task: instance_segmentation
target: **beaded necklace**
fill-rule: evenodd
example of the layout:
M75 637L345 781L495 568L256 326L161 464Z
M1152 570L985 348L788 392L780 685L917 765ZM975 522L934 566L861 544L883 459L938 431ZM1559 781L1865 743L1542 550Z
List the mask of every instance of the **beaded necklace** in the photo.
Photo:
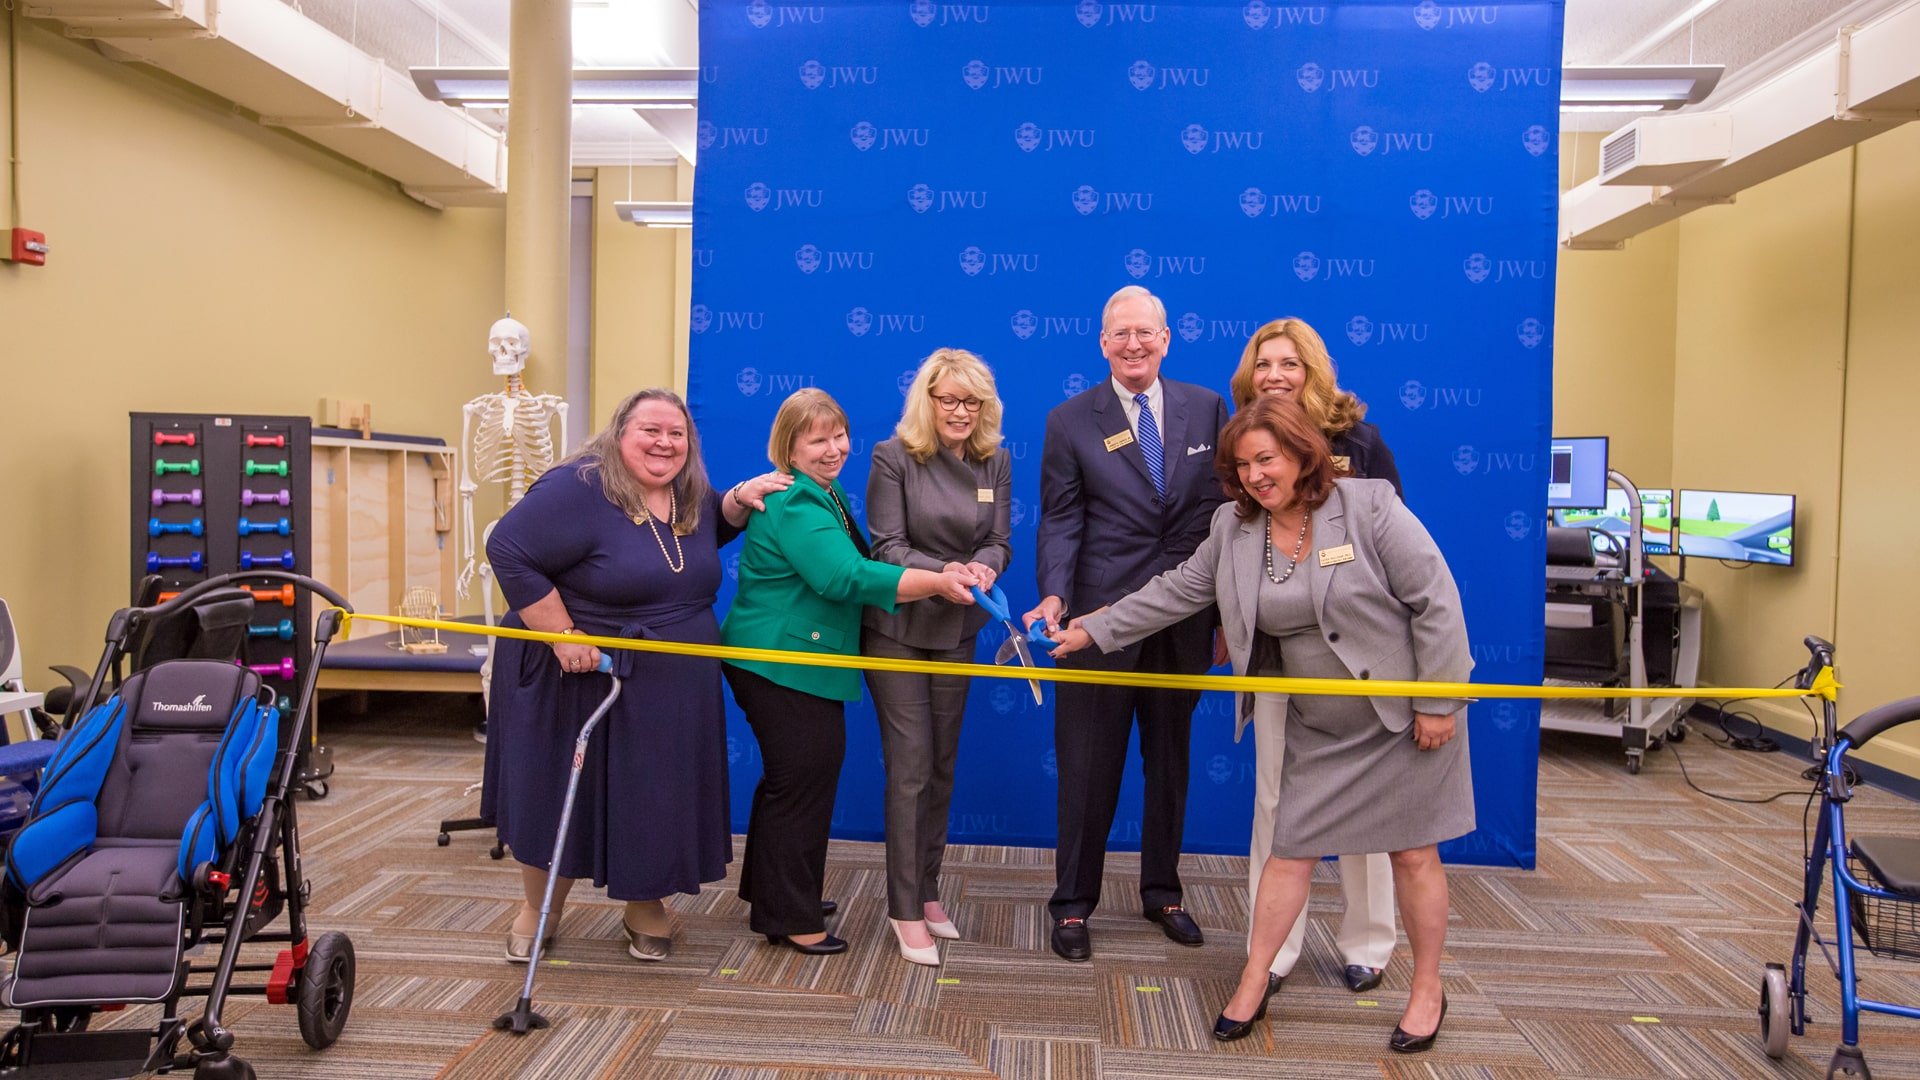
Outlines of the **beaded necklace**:
M673 537L673 552L669 554L665 540L662 536L655 519L643 499L642 504L643 513L632 518L635 525L645 524L652 533L671 572L678 574L685 570L686 560L679 535L672 526L677 519L677 497L673 489L669 486L670 511L668 533ZM677 555L678 565L674 564Z
M1310 511L1303 512L1303 518L1296 544L1284 573L1276 575L1275 568L1273 534L1273 517L1270 510L1267 514L1267 526L1265 530L1265 571L1270 580L1276 585L1284 583L1293 575L1304 552L1304 546L1311 519Z

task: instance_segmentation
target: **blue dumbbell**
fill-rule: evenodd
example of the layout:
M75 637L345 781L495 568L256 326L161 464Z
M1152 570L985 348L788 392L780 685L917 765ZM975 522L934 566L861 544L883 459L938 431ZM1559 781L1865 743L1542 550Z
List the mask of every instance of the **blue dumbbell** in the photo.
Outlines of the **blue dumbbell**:
M190 522L175 524L162 523L158 518L149 518L149 536L156 537L172 534L197 536L202 536L204 532L203 518L195 517Z
M187 556L179 557L164 557L152 552L148 553L146 562L148 572L153 573L165 568L187 568L199 573L205 569L205 557L203 553L196 551Z
M270 567L275 565L290 570L295 567L295 552L288 550L276 555L258 555L243 552L240 556L240 567L243 571L253 569L257 566L262 567Z
M283 517L276 522L251 522L243 515L238 522L238 534L243 537L257 534L270 533L276 533L282 536L289 536L291 532L290 519Z
M291 641L294 636L294 625L291 620L283 619L277 625L257 625L249 626L248 633L250 637L261 638L276 637L284 641Z

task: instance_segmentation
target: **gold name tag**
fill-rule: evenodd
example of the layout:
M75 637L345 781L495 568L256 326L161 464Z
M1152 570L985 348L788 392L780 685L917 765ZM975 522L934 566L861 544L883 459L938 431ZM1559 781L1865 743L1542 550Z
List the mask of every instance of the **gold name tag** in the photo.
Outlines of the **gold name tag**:
M1350 475L1352 471L1350 456L1344 455L1331 455L1331 462L1335 470L1344 475Z
M1116 434L1108 437L1104 440L1105 450L1111 452L1133 443L1135 439L1131 430L1124 430Z
M990 504L995 501L995 493L993 488L979 488L976 493L978 503Z
M1354 549L1350 543L1336 547L1325 549L1318 552L1319 566L1324 567L1337 565L1354 561L1355 557Z

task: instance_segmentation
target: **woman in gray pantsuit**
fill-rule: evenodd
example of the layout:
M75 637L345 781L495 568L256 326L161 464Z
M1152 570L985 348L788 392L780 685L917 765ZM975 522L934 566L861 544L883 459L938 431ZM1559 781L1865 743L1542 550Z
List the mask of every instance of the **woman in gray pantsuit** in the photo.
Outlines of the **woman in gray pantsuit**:
M923 361L909 389L896 436L875 446L866 506L874 559L936 572L958 568L974 575L985 590L1006 567L1010 557L1010 456L1000 445L1002 408L990 369L969 351L941 348ZM938 965L934 937L960 937L937 895L956 756L969 679L874 671L866 673L878 716L887 778L885 802L888 914L903 957L915 963ZM976 634L989 618L983 610L934 598L901 605L891 613L868 607L863 622L864 655L964 663L974 660Z
M1292 400L1264 396L1234 416L1221 434L1215 466L1234 501L1217 512L1208 538L1190 559L1110 607L1073 621L1055 656L1094 644L1110 652L1216 602L1235 671L1303 677L1462 682L1473 668L1457 590L1438 547L1385 480L1335 479L1325 437ZM1222 1040L1243 1038L1263 1015L1277 985L1268 968L1306 901L1313 866L1325 855L1387 851L1415 967L1408 1002L1389 1044L1394 1051L1417 1052L1431 1047L1446 1011L1439 973L1448 913L1447 884L1435 845L1474 828L1473 797L1461 699L1301 696L1285 698L1286 746L1272 848L1258 889L1249 956L1238 987L1215 1023L1214 1035ZM1252 703L1241 697L1240 730L1245 729Z

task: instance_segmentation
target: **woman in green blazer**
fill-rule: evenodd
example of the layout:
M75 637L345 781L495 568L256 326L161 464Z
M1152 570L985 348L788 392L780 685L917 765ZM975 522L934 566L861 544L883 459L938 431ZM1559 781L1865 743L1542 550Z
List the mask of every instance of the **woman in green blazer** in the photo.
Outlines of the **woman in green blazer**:
M786 398L774 420L767 453L775 467L794 476L793 486L766 499L766 512L751 519L739 564L737 593L720 633L725 645L842 655L858 655L862 609L869 605L892 611L897 604L937 596L959 604L971 603L972 573L963 570L931 571L875 562L837 479L849 453L847 415L828 394L808 387ZM764 769L751 806L739 896L752 905L750 925L771 940L813 954L842 952L847 943L826 933L824 919L832 910L821 898L831 814L845 749L844 704L862 694L858 671L751 661L727 661L722 669L760 745Z

